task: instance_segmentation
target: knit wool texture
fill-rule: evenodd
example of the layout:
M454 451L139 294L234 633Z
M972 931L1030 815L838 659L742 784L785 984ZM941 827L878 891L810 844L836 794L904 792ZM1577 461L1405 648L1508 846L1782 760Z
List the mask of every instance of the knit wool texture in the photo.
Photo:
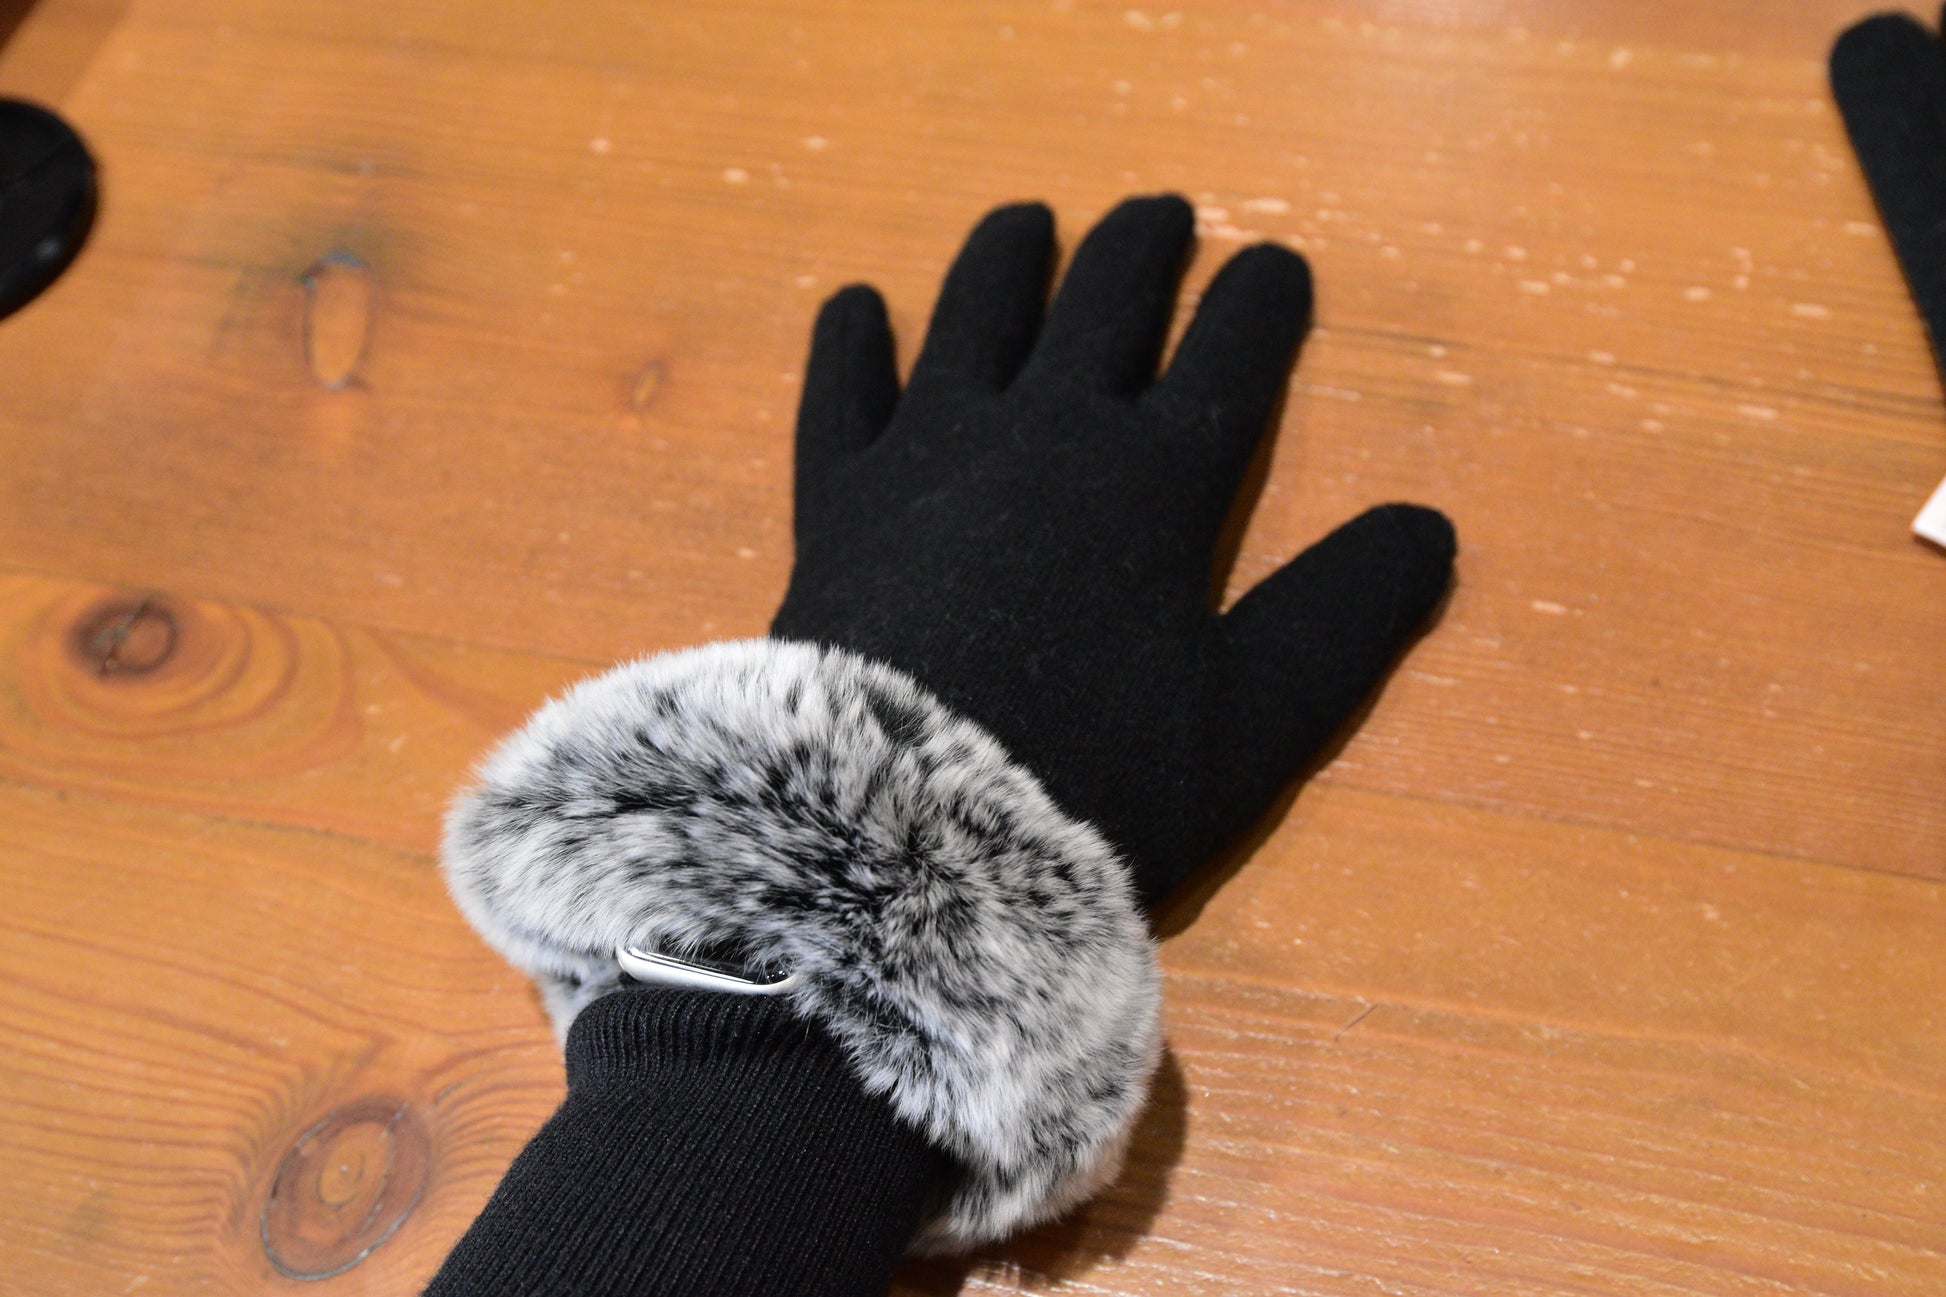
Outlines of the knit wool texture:
M841 1297L884 1292L911 1234L945 1182L947 1160L856 1084L838 1047L773 1000L634 988L603 997L578 1017L567 1041L568 1097L515 1161L486 1207L426 1289L426 1297L751 1297L756 1294Z
M1832 47L1829 72L1833 93L1915 301L1928 329L1936 361L1946 340L1946 55L1939 38L1905 14L1890 13L1872 16L1847 29Z
M96 166L80 138L68 124L50 111L22 101L0 99L0 318L17 310L42 290L71 262L89 231L97 208Z

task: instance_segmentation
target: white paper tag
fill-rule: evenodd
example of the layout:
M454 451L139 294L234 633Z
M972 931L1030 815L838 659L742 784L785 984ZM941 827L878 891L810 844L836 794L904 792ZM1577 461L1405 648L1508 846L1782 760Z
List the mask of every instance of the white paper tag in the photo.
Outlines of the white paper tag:
M1946 481L1942 481L1915 519L1912 525L1915 532L1936 544L1946 547Z

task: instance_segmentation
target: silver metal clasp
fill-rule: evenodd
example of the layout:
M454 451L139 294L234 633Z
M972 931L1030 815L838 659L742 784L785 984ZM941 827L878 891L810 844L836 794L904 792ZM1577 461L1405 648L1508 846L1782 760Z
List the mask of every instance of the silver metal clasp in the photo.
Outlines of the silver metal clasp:
M680 958L631 946L623 946L616 949L616 959L623 972L638 982L650 985L713 991L746 995L779 995L792 990L800 980L796 972L783 972L733 960L696 956Z

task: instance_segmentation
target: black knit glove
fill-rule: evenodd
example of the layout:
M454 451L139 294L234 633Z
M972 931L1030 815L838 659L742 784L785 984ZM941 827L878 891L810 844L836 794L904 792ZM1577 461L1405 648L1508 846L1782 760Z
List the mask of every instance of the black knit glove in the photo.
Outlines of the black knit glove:
M955 711L979 723L1038 777L1062 809L1100 828L1131 864L1142 901L1152 908L1256 818L1363 700L1446 590L1455 546L1451 525L1432 509L1392 504L1359 517L1258 585L1225 616L1212 610L1214 548L1245 471L1276 407L1312 306L1309 273L1300 256L1270 244L1234 256L1210 285L1167 371L1154 377L1194 223L1185 201L1163 197L1125 201L1079 247L1051 308L1044 305L1053 247L1052 215L1039 204L999 208L973 231L946 281L906 392L899 390L885 308L871 287L849 287L827 302L815 331L798 428L795 571L772 634L842 648L905 671Z
M1885 13L1866 18L1841 33L1829 57L1832 90L1913 297L1926 326L1936 363L1946 372L1946 44L1904 13ZM1942 482L1914 520L1913 530L1935 543L1946 547L1946 482Z
M1858 22L1841 34L1831 51L1829 72L1833 93L1900 262L1937 351L1946 340L1946 52L1937 36L1903 13L1881 13Z
M540 983L560 1026L621 984L618 947L723 956L792 975L789 1008L833 1039L859 1085L952 1162L951 1181L922 1238L960 1247L1004 1236L1081 1200L1114 1173L1160 1049L1156 971L1144 911L1251 821L1353 711L1429 615L1449 582L1454 535L1437 512L1394 504L1359 517L1271 577L1222 617L1212 611L1213 550L1240 479L1276 404L1311 304L1304 262L1275 246L1244 251L1217 276L1167 372L1150 383L1193 225L1186 203L1160 197L1123 204L1086 239L1043 322L1052 222L1043 207L1002 208L976 229L948 279L908 390L899 391L883 306L871 289L846 289L817 324L799 428L797 567L771 639L712 645L620 667L547 706L490 760L450 820L445 863L457 900L483 934Z
M0 318L28 303L69 264L89 231L96 208L96 167L83 142L66 122L47 109L18 100L0 99Z

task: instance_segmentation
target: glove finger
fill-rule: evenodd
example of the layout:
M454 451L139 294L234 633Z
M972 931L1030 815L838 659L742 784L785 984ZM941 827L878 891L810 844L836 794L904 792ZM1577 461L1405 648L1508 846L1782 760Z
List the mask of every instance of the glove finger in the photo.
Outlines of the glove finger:
M1176 287L1193 233L1193 211L1179 195L1127 199L1100 221L1081 243L1060 285L1026 369L1033 377L1115 392L1134 392L1151 380L1172 313Z
M969 235L944 282L910 384L914 391L955 390L980 394L1000 391L1011 381L1031 349L1045 305L1054 240L1053 213L1040 203L999 207L985 216Z
M1917 304L1929 327L1937 354L1946 335L1946 61L1934 36L1904 14L1879 14L1849 28L1835 41L1829 61L1832 91Z
M1310 321L1312 290L1308 266L1298 254L1277 245L1263 244L1245 250L1230 259L1208 286L1169 367L1143 400L1178 426L1191 442L1191 462L1206 469L1210 503L1220 516L1228 507L1284 389L1299 342Z
M893 341L884 301L871 286L859 284L843 288L824 303L814 328L797 421L795 482L796 520L800 530L815 509L825 478L838 463L872 443L888 424L900 395Z
M1420 630L1450 585L1456 542L1452 524L1435 509L1393 503L1373 509L1343 525L1253 588L1220 620L1207 708L1203 767L1209 774L1205 852L1218 850L1254 819L1349 719Z

